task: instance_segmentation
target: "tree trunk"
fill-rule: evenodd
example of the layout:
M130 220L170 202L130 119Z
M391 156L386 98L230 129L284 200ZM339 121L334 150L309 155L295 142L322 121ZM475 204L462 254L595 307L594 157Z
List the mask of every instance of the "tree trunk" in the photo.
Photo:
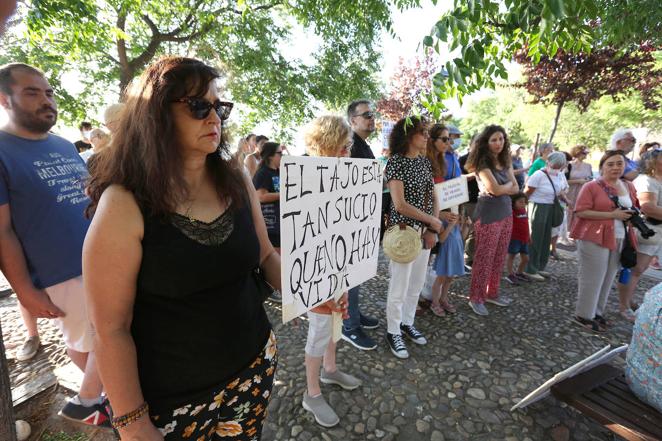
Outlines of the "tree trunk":
M6 358L4 344L2 335L1 322L0 324L0 440L16 441L16 432L13 411L13 403L10 384L8 366Z
M551 143L556 132L562 109L564 105L564 104L563 100L561 102L557 104L557 109L555 117L548 142Z

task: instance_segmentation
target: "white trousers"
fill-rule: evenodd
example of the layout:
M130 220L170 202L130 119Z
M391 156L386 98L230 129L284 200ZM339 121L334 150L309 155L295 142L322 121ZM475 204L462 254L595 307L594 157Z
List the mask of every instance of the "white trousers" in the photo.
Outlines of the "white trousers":
M388 333L400 335L400 324L413 325L415 317L416 308L419 296L425 282L427 268L430 251L429 249L422 249L418 256L413 262L406 264L398 263L391 260L389 266L390 276L388 290L386 313L387 317L387 329Z
M596 314L603 316L606 308L608 297L616 275L620 267L620 253L623 246L623 239L617 239L616 250L612 251L593 242L584 240L577 240L579 268L578 275L578 294L575 312L577 316L592 321Z

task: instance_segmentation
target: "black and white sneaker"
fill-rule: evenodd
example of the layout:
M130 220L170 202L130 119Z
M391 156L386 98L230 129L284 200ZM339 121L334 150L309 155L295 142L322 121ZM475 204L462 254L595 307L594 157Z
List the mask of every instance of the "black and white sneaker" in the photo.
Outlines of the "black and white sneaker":
M91 426L112 429L109 404L107 400L100 404L95 404L91 406L85 406L80 403L77 396L75 396L67 402L67 404L59 411L58 415L66 419Z
M412 325L405 325L401 323L400 328L403 334L415 343L419 345L423 345L427 344L426 338Z
M401 335L393 334L386 332L386 339L391 351L396 357L402 359L406 359L410 357L403 339Z
M273 302L278 303L282 303L282 296L280 292L277 290L275 288L269 296L268 299Z

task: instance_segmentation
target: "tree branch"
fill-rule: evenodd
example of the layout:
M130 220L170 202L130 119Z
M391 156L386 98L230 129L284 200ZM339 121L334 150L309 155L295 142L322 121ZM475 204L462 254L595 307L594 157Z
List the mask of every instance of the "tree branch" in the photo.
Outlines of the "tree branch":
M128 69L129 66L129 62L127 57L126 44L125 40L122 38L118 38L117 43L117 48L119 60L118 62L123 70ZM123 32L125 31L126 17L127 19L126 12L122 9L118 12L117 27Z

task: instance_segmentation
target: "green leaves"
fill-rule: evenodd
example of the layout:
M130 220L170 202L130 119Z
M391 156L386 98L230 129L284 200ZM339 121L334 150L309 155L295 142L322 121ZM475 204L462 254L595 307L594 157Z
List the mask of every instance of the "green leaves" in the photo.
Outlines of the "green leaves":
M611 43L625 48L635 46L646 39L651 47L662 46L662 10L659 6L659 0L630 0L626 2L608 2L601 0L505 0L501 2L490 0L456 0L454 9L442 15L425 41L427 46L433 46L438 42L448 43L450 52L459 49L463 55L446 64L449 75L443 83L435 82L435 93L440 97L460 96L487 87L493 87L496 78L507 79L507 73L502 62L511 59L521 48L526 48L528 57L536 64L548 55L552 57L562 50L571 53L590 53L594 47L602 47Z

